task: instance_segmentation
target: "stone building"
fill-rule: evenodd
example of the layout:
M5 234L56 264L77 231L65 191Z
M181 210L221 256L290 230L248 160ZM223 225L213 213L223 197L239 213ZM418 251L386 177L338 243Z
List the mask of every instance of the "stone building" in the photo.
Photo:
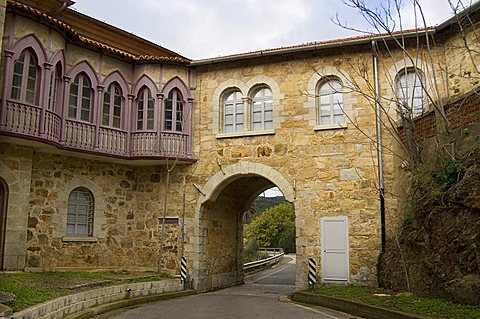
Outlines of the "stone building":
M465 41L478 46L473 27L458 28L456 17L434 28L407 31L388 37L384 35L349 38L196 61L67 8L63 1L3 0L0 5L2 29L2 96L0 112L0 269L11 270L115 269L165 270L178 274L180 256L187 257L189 275L195 288L203 291L243 282L242 257L243 252L242 215L262 191L277 186L296 209L297 290L307 287L307 264L309 257L317 260L320 281L376 285L376 264L381 248L375 108L370 95L374 81L371 40L378 41L380 91L385 112L395 119L399 99L407 104L415 118L434 111L427 97L438 91L432 100L458 97L478 86L476 64L479 55L461 45ZM382 137L385 149L383 161L386 195L386 234L389 238L401 214L401 201L393 193L401 193L401 151L387 126ZM397 48L385 55L385 46L396 38L405 38L410 58ZM418 38L435 42L427 50L418 46ZM469 10L470 20L475 22L478 3Z

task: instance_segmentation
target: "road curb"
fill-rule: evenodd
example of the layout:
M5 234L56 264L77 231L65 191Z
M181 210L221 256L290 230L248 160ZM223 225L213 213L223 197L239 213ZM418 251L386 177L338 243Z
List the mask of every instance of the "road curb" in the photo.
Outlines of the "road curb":
M71 315L64 317L64 319L87 319L107 313L121 308L152 302L162 300L177 298L191 295L196 294L196 291L189 289L181 291L147 296L127 299L114 302L93 307Z
M326 296L320 295L307 291L301 291L295 293L292 299L297 302L317 305L328 308L358 316L370 319L427 319L429 318L386 309L357 302Z

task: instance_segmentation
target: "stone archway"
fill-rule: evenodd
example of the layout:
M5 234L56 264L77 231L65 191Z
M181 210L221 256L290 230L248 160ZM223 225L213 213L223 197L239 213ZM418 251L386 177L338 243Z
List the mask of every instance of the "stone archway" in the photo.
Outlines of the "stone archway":
M242 161L225 167L219 172L210 178L200 191L201 195L197 202L195 217L192 222L194 226L193 251L191 257L193 268L191 272L194 288L201 291L209 290L243 283L243 229L242 218L243 214L249 207L251 203L261 192L272 187L277 186L282 192L287 201L293 202L295 197L294 189L286 179L277 171L263 164Z

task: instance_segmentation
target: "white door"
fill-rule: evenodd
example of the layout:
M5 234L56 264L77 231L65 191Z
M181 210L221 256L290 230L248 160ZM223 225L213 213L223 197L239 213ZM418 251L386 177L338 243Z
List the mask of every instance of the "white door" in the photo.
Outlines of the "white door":
M323 281L341 281L346 282L349 278L349 255L348 232L348 221L347 217L337 217L333 218L321 218L322 256L322 273Z

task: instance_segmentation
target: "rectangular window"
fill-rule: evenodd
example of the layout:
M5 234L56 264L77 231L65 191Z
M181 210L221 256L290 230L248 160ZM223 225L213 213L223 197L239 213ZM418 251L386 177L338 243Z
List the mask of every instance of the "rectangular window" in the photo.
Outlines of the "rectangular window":
M143 93L142 96L138 101L137 104L137 130L143 130L143 106L144 102L143 97Z
M173 225L178 225L179 223L179 218L177 217L168 217L162 218L161 216L159 219L160 224Z
M35 101L35 97L36 77L36 69L35 62L30 58L28 74L27 83L26 97L25 102L33 104Z
M165 118L164 129L167 130L172 130L172 125L173 111L173 107L172 102L174 102L170 99L167 99L165 103Z
M90 108L91 90L88 84L85 80L83 83L82 97L81 110L81 120L85 121L89 121L90 119Z
M49 92L48 109L54 111L55 109L57 95L58 79L56 75L56 71L53 71L51 75Z
M236 132L240 132L244 130L244 107L243 103L237 103L235 106L236 113L235 116L235 130Z
M115 94L114 99L113 119L113 124L112 122L113 127L118 128L120 128L121 124L121 97L119 94Z
M24 54L22 54L19 59L14 65L14 70L13 74L12 85L11 98L16 100L20 100L22 81L24 62Z
M78 81L74 81L71 85L70 90L69 100L68 115L69 118L76 118L77 105L78 97L78 90L79 88Z
M179 101L177 101L176 116L176 131L182 132L183 130L183 103L182 103Z
M154 126L154 101L153 99L149 99L148 101L147 118L147 129L149 130L153 130Z
M109 91L106 91L104 94L103 112L102 117L102 125L108 126L109 124L110 102L111 95Z

